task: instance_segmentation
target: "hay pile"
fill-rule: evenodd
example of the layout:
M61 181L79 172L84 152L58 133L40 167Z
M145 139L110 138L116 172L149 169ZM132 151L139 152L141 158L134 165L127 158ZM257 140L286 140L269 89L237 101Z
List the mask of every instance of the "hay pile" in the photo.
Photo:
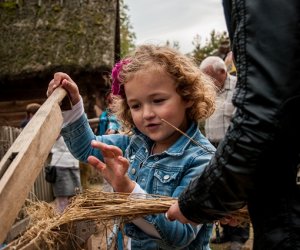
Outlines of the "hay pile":
M33 202L25 209L30 219L30 223L27 231L21 237L9 244L9 249L24 249L28 248L35 249L47 249L58 249L57 245L65 243L67 238L77 237L72 232L72 228L74 222L87 221L95 221L102 226L104 238L107 239L108 231L107 225L112 225L117 221L121 228L123 224L131 220L145 215L162 213L166 212L176 199L169 197L144 194L107 193L95 189L87 190L83 193L78 195L72 199L70 204L65 210L63 214L58 214L50 203L42 202ZM234 216L242 223L249 220L247 211L244 209L236 212Z

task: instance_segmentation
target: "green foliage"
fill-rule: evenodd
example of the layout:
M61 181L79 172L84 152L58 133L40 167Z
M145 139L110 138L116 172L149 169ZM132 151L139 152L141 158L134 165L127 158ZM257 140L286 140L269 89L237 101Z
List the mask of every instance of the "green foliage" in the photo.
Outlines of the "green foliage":
M15 1L6 1L1 3L0 4L0 8L2 8L8 10L13 10L17 9L18 6Z
M197 63L200 64L202 60L216 52L222 41L227 40L228 38L227 32L224 32L220 33L213 30L210 34L210 38L205 41L204 46L201 41L201 37L198 35L196 35L193 42L192 43L195 47L193 51L192 50L192 55Z
M58 12L62 10L62 6L59 4L56 4L52 5L52 7L53 11Z
M135 44L136 34L132 31L133 29L132 25L131 25L129 16L127 13L129 10L128 5L124 4L124 0L120 0L120 27L121 47L121 58L122 58L135 48Z

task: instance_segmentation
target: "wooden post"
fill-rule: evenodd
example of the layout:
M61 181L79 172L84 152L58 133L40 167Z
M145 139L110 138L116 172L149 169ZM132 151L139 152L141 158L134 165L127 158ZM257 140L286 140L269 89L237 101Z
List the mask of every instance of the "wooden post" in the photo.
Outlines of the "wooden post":
M17 216L41 169L48 155L60 132L63 120L60 107L60 104L66 95L66 91L58 87L39 109L14 142L2 159L0 163L0 199L1 203L0 216L1 227L0 234L0 244L4 241Z

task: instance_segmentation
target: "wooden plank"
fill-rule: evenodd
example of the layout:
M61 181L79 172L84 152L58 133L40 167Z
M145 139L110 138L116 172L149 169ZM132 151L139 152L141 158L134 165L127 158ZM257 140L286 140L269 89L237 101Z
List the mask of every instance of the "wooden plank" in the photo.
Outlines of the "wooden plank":
M43 98L39 98L40 99L17 100L5 101L0 101L0 113L5 112L3 113L16 112L26 112L26 106L31 103L37 103L41 104L47 99Z
M25 232L29 224L29 217L27 217L20 221L19 221L13 225L6 238L7 242L10 242L15 239L19 236Z
M54 92L45 102L16 139L13 144L1 160L0 165L0 198L1 202L0 217L1 224L0 237L0 242L4 241L8 232L13 224L16 217L24 202L50 151L56 139L60 132L63 120L59 104L66 95L66 90L59 88L54 91Z
M41 104L45 102L45 98L41 98L39 99L18 100L4 101L0 101L0 126L5 126L20 127L21 121L26 118L26 106L31 103L37 103Z
M9 126L11 127L20 128L20 126L21 122L23 119L16 120L4 121L0 119L0 126Z
M18 117L18 119L21 118L26 118L26 111L19 111L21 112L10 110L12 111L4 112L0 112L0 117L4 120L12 120L15 118L13 117Z
M21 123L26 117L26 113L24 112L19 113L19 112L17 113L11 113L3 115L3 113L1 114L0 112L0 126L5 126L18 127L20 128Z

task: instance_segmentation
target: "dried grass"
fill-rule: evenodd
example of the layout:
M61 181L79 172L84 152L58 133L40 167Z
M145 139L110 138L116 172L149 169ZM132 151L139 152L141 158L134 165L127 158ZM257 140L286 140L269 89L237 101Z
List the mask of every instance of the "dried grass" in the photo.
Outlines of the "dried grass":
M83 193L78 195L72 199L70 204L65 210L63 214L58 214L50 204L45 202L33 202L26 208L26 212L30 218L29 229L21 237L10 244L11 249L19 249L28 245L35 245L38 249L41 240L50 250L54 248L55 243L62 241L71 230L69 226L74 222L92 220L100 222L104 224L113 219L121 219L122 224L135 218L151 214L162 213L166 211L176 199L170 197L142 194L109 193L91 189L87 190Z
M109 224L112 219L116 219L122 224L135 218L147 215L166 212L176 199L170 197L142 194L109 193L91 189L92 190L86 190L72 199L70 204L65 210L63 214L56 213L54 207L48 203L39 201L31 203L27 208L26 211L30 218L30 223L27 231L21 237L9 244L9 249L20 249L30 246L40 250L41 242L43 243L43 249L55 249L55 245L64 242L67 237L71 234L71 227L74 222L83 221L95 221L103 225ZM246 210L238 210L235 214L241 223L249 220L248 214Z

